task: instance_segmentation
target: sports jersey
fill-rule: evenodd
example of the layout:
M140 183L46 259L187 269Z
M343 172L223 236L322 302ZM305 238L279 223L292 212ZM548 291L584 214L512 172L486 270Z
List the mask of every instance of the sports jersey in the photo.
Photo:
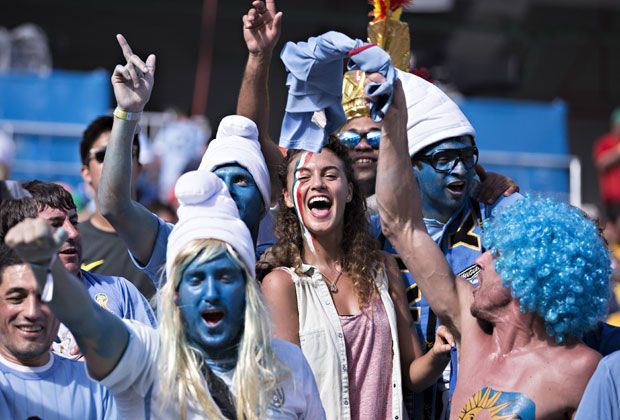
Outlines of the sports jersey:
M501 197L492 205L486 205L471 199L466 200L461 209L457 212L445 223L430 219L424 219L427 230L435 242L439 245L454 273L477 286L477 276L479 269L475 263L476 258L484 252L482 241L482 229L483 221L492 216L493 212L500 208L507 206L523 197L519 194L513 194L508 197ZM373 232L383 244L383 249L396 257L406 288L409 306L418 334L424 345L425 352L433 346L438 321L405 265L396 253L395 249L385 238L381 232L379 215L373 215L371 219L371 227ZM448 391L452 366L457 362L454 356L453 361L436 385L435 389L422 393L415 394L412 415L414 419L424 419L447 418L446 404L449 400Z
M74 419L117 419L115 403L108 390L88 377L83 363L56 356L52 352L49 363L40 367L29 367L16 364L0 357L0 419L38 419L51 420Z
M159 337L157 330L131 321L125 321L129 331L129 341L122 357L112 372L100 382L115 396L118 406L119 417L136 420L153 418L158 419L178 418L179 407L172 404L161 408L161 393L169 390L162 390L157 379L158 375ZM290 375L277 386L268 408L266 418L285 419L289 418L324 419L325 415L313 374L299 347L281 340L273 340L273 349L282 363L290 369ZM188 404L187 419L203 419L204 415L199 408L192 404ZM232 381L234 370L226 372L215 372L233 392Z
M145 298L132 283L121 277L99 275L87 272L82 270L80 277L91 298L102 307L121 318L135 320L144 324L152 326L156 326L156 319L151 308ZM53 351L65 357L76 358L81 355L72 355L71 352L76 343L74 338L66 327L62 323L59 329L58 338L53 345Z

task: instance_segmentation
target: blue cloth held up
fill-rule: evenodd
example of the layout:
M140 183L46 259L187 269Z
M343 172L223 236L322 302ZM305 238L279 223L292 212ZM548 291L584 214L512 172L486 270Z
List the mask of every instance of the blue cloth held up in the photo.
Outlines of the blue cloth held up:
M361 70L371 74L377 72L385 77L386 81L382 83L370 82L365 88L367 96L372 100L370 112L372 119L377 122L382 120L392 101L393 88L397 75L388 54L379 47L347 36L338 32L332 31L317 37L310 37L307 42L287 42L280 56L288 72L287 85L289 90L285 115L283 119L279 146L289 149L301 149L319 153L329 136L347 122L342 106L343 63L345 58L349 57L348 70Z

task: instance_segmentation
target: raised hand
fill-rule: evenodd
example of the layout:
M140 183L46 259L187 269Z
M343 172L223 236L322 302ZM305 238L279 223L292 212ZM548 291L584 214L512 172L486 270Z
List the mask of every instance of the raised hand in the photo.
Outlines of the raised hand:
M249 53L253 55L271 54L279 38L281 25L282 12L276 12L275 0L257 0L252 2L252 7L242 19L243 23L243 34Z
M126 61L124 66L119 64L115 68L111 79L114 93L118 106L126 111L133 112L141 112L144 108L150 97L153 88L156 59L155 55L152 54L148 56L145 64L138 56L132 52L131 48L123 35L119 34L116 36Z
M30 263L41 265L48 266L68 236L64 229L60 228L53 232L46 221L40 217L36 219L26 219L9 230L5 237L5 243L11 248L24 260Z

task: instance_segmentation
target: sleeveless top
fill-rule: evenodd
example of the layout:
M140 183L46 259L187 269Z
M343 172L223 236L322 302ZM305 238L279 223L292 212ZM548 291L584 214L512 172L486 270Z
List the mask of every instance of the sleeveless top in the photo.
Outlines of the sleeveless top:
M280 267L290 274L295 285L299 318L299 335L301 348L314 374L327 418L332 419L351 419L351 409L349 369L345 339L339 316L333 303L331 295L318 269L312 266L303 264L301 277L297 275L292 268ZM389 323L391 340L391 352L384 355L392 360L390 373L384 372L390 379L391 396L386 395L381 398L391 398L390 418L394 420L403 420L403 412L401 370L395 308L388 291L388 281L385 275L385 269L381 269L375 279L383 307Z
M343 315L339 316L345 339L348 365L350 406L352 419L391 419L391 387L390 378L384 372L391 372L392 362L391 357L386 357L391 351L392 342L387 315L379 298L375 296L365 309L354 315Z

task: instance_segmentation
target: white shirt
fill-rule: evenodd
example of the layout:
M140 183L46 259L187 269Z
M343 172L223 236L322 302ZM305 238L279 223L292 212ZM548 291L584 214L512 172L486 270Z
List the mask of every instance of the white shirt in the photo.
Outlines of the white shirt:
M293 269L284 268L291 276L296 288L297 306L299 314L299 335L301 348L308 361L316 379L323 404L329 419L350 419L348 365L345 340L338 314L329 291L318 269L310 265L302 264L303 276L298 276ZM401 368L396 313L388 288L388 281L384 269L374 278L388 318L392 340L392 353L385 356L392 357L392 372L384 372L391 376L392 388L392 405L391 420L402 420L405 414L402 398Z
M159 336L157 331L151 327L129 320L124 320L129 330L129 342L121 359L112 372L100 382L115 396L120 418L135 419L163 419L178 418L179 412L178 406L172 403L162 410L160 404L161 391L157 382L158 370ZM294 418L323 419L325 416L314 377L307 362L300 349L293 344L280 340L273 340L272 344L276 355L291 372L290 377L278 386L274 395L274 402L268 408L268 419L289 419ZM205 414L188 403L187 412L187 419L203 419ZM233 371L218 375L230 386Z

